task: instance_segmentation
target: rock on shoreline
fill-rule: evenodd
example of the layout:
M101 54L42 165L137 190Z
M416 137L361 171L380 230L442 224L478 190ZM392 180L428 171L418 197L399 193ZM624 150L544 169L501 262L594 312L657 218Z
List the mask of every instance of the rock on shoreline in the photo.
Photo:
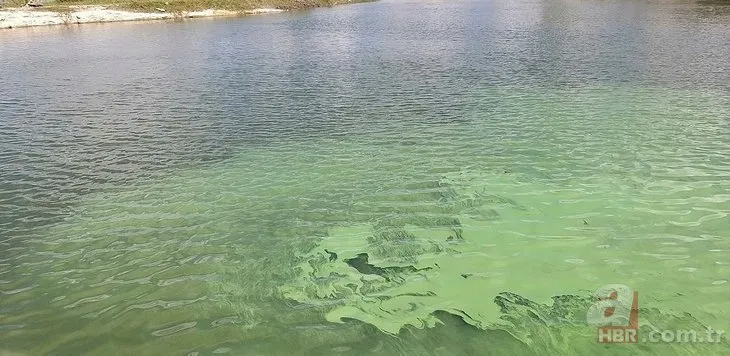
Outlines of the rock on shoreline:
M241 12L211 9L200 11L194 11L178 13L173 13L160 11L155 13L147 12L136 12L110 9L103 6L79 6L70 8L69 12L40 11L27 8L13 8L0 10L0 29L5 29L25 27L55 25L66 25L90 23L130 21L163 20L170 19L227 16L236 16L244 14L258 14L277 13L285 10L267 8L257 9Z

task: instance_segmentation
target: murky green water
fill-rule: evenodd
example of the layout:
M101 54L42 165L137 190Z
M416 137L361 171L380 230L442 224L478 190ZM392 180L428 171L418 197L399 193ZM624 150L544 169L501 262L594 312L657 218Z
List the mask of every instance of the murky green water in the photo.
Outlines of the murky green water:
M728 354L730 342L598 344L596 328L585 323L593 292L604 284L621 283L639 291L640 337L653 330L730 330L730 80L726 59L730 57L730 9L720 3L645 4L640 2L385 1L302 13L242 19L6 31L0 38L0 76L0 248L0 355L161 354L197 355L360 354L398 355L561 354Z

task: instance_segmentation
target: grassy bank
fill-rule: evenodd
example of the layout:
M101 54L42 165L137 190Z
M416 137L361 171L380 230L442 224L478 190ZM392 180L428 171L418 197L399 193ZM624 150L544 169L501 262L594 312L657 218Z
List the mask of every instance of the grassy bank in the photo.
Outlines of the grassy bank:
M342 4L376 1L374 0L46 0L46 5L39 9L64 11L73 6L80 6L95 5L124 10L156 12L158 8L170 12L196 11L210 9L237 11L244 11L262 8L274 8L286 10L293 10L320 7L327 7ZM7 0L4 7L19 7L26 4L28 0Z

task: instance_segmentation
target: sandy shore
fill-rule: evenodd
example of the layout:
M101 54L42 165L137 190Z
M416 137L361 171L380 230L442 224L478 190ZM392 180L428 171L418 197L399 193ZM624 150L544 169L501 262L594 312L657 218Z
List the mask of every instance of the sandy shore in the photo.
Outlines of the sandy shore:
M225 16L237 16L243 14L260 14L275 13L285 11L279 9L263 8L240 12L213 9L179 13L172 13L160 11L153 13L124 11L112 9L101 6L80 6L71 8L69 12L61 12L37 10L28 8L10 8L0 10L0 29L5 29L36 26L57 25L67 25L89 23L131 21L163 20L168 19Z

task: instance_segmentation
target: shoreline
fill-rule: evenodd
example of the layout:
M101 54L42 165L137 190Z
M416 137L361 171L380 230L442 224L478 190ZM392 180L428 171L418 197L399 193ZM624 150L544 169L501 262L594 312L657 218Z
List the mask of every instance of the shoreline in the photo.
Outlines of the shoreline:
M270 8L262 8L240 11L212 9L193 11L168 12L161 9L157 12L139 12L117 9L106 6L94 5L82 6L69 7L67 11L59 11L40 9L34 9L26 7L0 9L0 29L6 29L61 25L73 25L93 23L163 20L170 20L190 18L217 17L230 17L248 15L259 15L285 12L286 10Z

